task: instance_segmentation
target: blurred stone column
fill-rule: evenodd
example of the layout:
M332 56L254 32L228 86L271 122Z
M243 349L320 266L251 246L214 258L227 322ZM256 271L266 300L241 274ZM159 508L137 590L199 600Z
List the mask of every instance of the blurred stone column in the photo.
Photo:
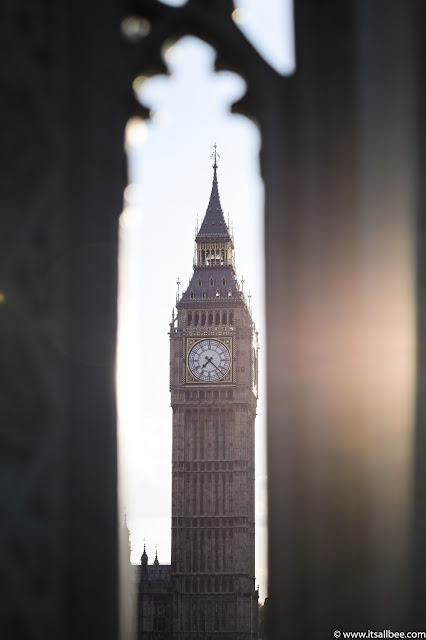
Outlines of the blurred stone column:
M414 430L416 318L415 247L416 192L415 35L412 3L326 0L295 0L296 72L284 84L262 113L262 172L266 189L265 251L266 263L269 516L269 586L272 638L332 638L334 630L409 629L411 524L413 491L412 476Z
M120 5L113 0L91 3L62 0L58 2L8 3L2 14L2 54L0 64L0 124L2 131L0 254L0 350L1 354L0 415L0 590L0 629L4 639L116 639L118 634L117 471L115 377L117 285L117 230L125 180L123 144L125 119L120 88Z

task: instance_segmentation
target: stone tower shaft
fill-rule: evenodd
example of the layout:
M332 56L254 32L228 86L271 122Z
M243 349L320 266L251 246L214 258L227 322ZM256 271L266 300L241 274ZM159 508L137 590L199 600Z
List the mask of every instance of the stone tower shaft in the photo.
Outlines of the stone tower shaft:
M254 426L257 398L257 337L248 306L236 279L233 261L233 242L224 219L218 193L216 166L214 166L212 191L205 217L196 237L197 257L192 278L177 304L177 316L170 326L170 384L173 415L172 488L172 576L175 592L174 628L178 630L176 638L207 638L220 631L222 638L247 640L257 638L257 594L255 590L254 559Z

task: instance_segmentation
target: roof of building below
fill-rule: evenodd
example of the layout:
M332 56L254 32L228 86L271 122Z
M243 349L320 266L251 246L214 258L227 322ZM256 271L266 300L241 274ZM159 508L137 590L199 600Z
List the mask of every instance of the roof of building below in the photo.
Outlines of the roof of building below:
M142 568L140 564L132 565L132 577L134 583L139 584L142 579L145 584L144 590L152 592L167 592L170 590L171 582L171 565L147 565L147 573L145 577L142 576Z

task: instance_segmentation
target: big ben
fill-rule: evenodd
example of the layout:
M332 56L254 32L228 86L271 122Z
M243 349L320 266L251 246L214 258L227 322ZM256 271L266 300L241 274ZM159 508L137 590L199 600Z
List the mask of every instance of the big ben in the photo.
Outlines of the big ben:
M170 385L173 414L172 487L172 555L171 574L174 592L173 615L173 637L182 640L198 638L232 640L251 640L257 637L257 617L258 595L255 589L254 460L254 431L258 385L257 359L258 341L250 310L236 277L233 240L224 217L219 197L216 150L214 156L212 189L206 213L197 232L193 276L177 303L177 315L170 327Z

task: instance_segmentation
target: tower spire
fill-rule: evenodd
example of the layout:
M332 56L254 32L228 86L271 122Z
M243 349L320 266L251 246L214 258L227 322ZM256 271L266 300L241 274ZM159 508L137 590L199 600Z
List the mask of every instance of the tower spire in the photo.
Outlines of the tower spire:
M217 145L215 141L214 147L214 151L211 155L210 157L213 158L214 155L214 161L213 168L216 174L217 164L217 157L221 158L220 157L219 153L217 151Z
M146 566L148 562L148 557L146 551L146 549L145 540L144 543L143 553L141 557L141 564L144 566Z
M196 241L203 238L208 239L216 238L219 240L230 241L231 239L227 225L224 216L219 195L217 173L217 159L220 157L215 143L213 152L211 156L213 163L212 167L214 168L212 187L209 201L205 215L196 235Z

